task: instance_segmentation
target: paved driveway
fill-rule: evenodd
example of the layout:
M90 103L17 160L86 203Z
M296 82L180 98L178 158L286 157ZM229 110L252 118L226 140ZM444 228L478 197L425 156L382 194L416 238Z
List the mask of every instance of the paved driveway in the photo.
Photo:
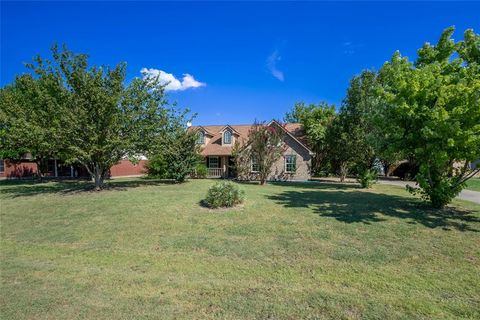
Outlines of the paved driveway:
M457 197L457 198L473 202L480 204L480 192L468 190L463 189L460 193ZM415 182L390 179L379 179L378 182L380 184L396 185L397 186L404 187L408 184L413 187L415 186Z

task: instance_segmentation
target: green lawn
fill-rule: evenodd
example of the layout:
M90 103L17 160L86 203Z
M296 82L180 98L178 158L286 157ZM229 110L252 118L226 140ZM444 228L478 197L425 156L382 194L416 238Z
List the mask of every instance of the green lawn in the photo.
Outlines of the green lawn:
M325 319L415 319L480 318L480 206L456 200L455 206L442 211L431 210L398 187L379 185L367 191L337 184L316 184L242 185L248 198L242 207L229 210L211 211L198 205L212 181L202 180L176 185L140 180L118 180L110 183L109 190L101 192L83 191L83 184L74 182L33 184L25 182L0 182L1 226L1 319L200 319L204 318L239 319Z
M479 191L480 193L480 178L473 178L467 181L467 185L466 189L475 191Z

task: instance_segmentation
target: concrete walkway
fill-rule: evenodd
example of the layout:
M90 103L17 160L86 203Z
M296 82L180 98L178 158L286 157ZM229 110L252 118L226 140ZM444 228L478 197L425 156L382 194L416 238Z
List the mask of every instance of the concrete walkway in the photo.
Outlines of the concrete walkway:
M480 204L480 192L463 189L457 197L459 199L465 200ZM407 184L408 185L415 187L415 182L413 181L402 181L404 180L389 179L381 178L378 180L378 184L396 185L405 188Z

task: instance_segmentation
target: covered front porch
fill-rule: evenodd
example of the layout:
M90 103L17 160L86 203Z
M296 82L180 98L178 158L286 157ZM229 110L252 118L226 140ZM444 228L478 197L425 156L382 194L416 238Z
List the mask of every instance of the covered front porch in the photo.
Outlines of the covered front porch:
M231 178L235 177L235 170L233 157L229 156L220 155L218 156L206 156L205 158L207 169L207 178Z

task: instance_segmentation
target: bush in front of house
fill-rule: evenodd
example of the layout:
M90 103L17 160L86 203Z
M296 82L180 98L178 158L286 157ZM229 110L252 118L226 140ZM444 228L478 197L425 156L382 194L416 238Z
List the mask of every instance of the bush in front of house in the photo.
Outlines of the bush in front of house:
M360 184L362 188L371 188L374 183L376 183L377 178L378 174L375 170L369 169L362 171L358 174L357 180Z
M240 189L238 185L232 182L228 181L222 181L216 183L208 189L207 195L204 201L205 205L211 208L232 207L243 202L245 197L244 190Z
M203 163L198 163L195 168L195 171L193 175L196 178L206 178L208 173L208 170L205 164L205 163L201 162Z

